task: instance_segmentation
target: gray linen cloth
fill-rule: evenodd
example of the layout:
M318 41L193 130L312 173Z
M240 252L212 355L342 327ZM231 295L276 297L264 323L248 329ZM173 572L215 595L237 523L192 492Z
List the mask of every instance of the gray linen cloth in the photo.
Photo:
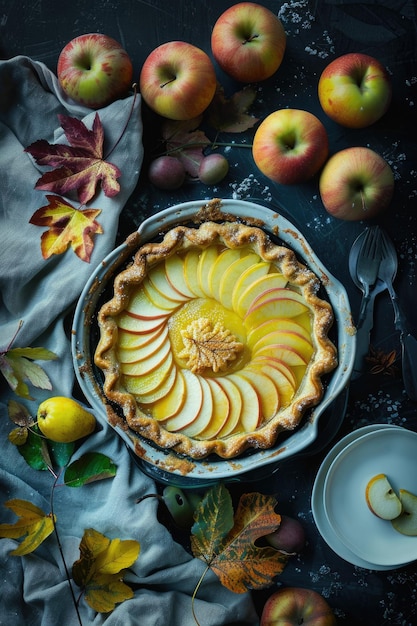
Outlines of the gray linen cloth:
M89 205L103 210L98 219L105 233L97 236L90 264L80 260L71 249L45 260L41 256L40 237L44 229L28 223L36 209L47 204L44 192L33 189L42 171L24 149L39 138L53 143L66 143L57 115L61 113L79 118L90 128L95 112L69 101L61 92L56 77L44 64L20 56L0 63L0 350L4 352L21 319L23 323L13 347L41 346L56 352L59 360L38 362L47 373L53 385L53 391L43 391L30 385L33 401L22 400L12 393L1 375L0 384L0 523L14 523L17 518L3 504L13 498L26 499L49 513L52 477L48 471L37 471L29 467L7 437L13 426L7 415L8 399L12 398L24 404L34 416L40 401L52 395L72 396L74 377L69 339L65 331L64 321L92 271L114 247L120 212L137 184L143 156L140 96L136 101L128 129L110 159L122 172L120 194L108 199L101 190ZM62 486L55 489L54 508L68 568L79 558L79 544L85 529L92 528L110 538L135 539L142 545L139 557L124 579L134 590L134 598L117 605L112 613L98 615L81 599L80 614L84 625L192 626L191 595L205 566L175 541L167 528L157 518L158 500L149 498L138 505L135 500L146 494L156 492L155 484L136 467L124 444L111 427L102 423L102 428L84 441L77 453L78 457L88 451L103 452L119 466L116 477L76 489ZM6 626L76 626L79 622L73 606L62 562L53 534L32 554L22 557L9 555L19 542L13 539L0 539L0 625ZM257 624L257 619L250 594L233 594L223 587L213 573L209 573L198 593L195 610L202 626L219 626L225 624ZM112 146L118 138L131 111L133 95L99 110L108 146Z

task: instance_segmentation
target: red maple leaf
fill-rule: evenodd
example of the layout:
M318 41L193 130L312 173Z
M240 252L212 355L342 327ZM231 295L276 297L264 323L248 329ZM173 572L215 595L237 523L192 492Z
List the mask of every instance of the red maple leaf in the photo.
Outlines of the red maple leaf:
M113 164L103 159L104 130L97 112L90 131L81 120L63 115L57 115L70 145L60 144L51 144L43 139L36 141L24 150L32 155L38 165L54 167L54 169L43 174L36 184L34 188L64 194L76 190L80 203L86 204L94 197L99 181L106 196L111 197L116 195L120 190L120 186L117 180L121 174L120 170Z

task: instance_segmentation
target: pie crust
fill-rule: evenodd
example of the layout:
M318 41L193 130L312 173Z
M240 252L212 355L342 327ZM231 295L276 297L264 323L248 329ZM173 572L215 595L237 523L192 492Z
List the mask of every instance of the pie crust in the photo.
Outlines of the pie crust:
M323 377L337 366L337 351L328 335L334 320L331 305L319 296L321 282L310 269L298 261L293 251L285 246L275 244L262 228L233 221L206 221L195 227L177 226L168 231L160 242L146 243L139 247L130 265L114 277L114 296L101 307L98 314L100 337L93 359L104 375L103 388L110 420L132 430L161 448L198 459L214 454L231 460L250 448L267 449L274 445L280 433L294 430L301 422L307 410L320 402L324 392Z

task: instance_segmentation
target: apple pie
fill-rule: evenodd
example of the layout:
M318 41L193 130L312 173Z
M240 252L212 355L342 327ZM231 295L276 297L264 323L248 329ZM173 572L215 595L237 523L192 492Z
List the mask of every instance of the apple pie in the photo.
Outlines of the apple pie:
M324 392L323 377L337 366L337 351L328 334L333 322L332 306L319 295L321 282L308 267L298 261L294 252L286 246L276 244L260 227L229 221L208 220L195 227L177 226L168 231L159 242L145 243L138 248L131 264L115 276L113 297L101 306L98 315L100 336L94 359L103 376L103 389L109 415L116 415L119 423L161 448L198 460L214 453L223 458L234 458L250 448L265 449L274 445L280 433L294 430L301 422L307 410L320 402Z

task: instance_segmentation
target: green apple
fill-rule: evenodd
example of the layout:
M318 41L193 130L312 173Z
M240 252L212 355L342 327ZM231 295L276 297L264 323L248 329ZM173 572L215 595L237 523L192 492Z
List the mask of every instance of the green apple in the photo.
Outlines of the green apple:
M39 428L44 436L52 441L64 443L72 442L87 436L95 430L96 425L96 421L95 417L76 401L70 398L61 396L56 396L47 399L40 404L37 413L37 423Z

